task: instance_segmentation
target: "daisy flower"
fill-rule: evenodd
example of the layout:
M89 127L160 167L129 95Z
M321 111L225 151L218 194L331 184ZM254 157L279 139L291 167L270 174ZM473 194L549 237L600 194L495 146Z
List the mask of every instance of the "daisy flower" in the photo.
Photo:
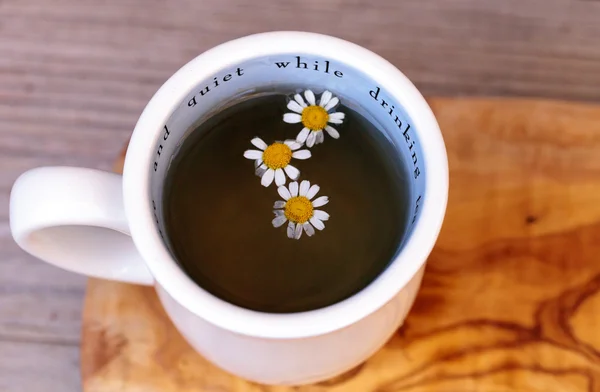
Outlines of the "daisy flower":
M256 174L261 178L261 184L267 188L274 180L277 186L284 185L286 181L285 174L287 174L290 179L295 180L299 177L300 171L290 164L291 158L304 160L311 157L310 151L305 149L300 150L301 144L292 140L288 140L282 143L278 142L268 145L260 138L256 137L251 140L252 144L260 150L245 150L244 157L255 161Z
M296 140L301 143L305 143L310 148L315 144L323 143L324 139L323 129L332 137L336 139L340 136L338 131L327 123L337 124L341 124L346 115L341 112L328 113L328 111L339 103L339 99L333 96L331 92L324 91L317 106L314 93L309 89L304 92L305 101L300 94L296 94L293 99L288 103L287 108L295 113L285 113L283 119L287 123L301 123L305 126L297 136Z
M288 220L287 233L287 237L295 239L299 239L304 231L308 236L312 236L315 232L315 228L322 231L325 227L323 222L329 219L329 214L324 211L315 208L320 207L327 204L329 200L327 196L321 196L312 201L320 189L318 185L310 185L309 181L304 180L299 185L296 181L289 183L289 188L281 185L278 189L278 193L284 200L275 202L274 207L274 211L275 217L272 222L273 226L277 228L281 226Z

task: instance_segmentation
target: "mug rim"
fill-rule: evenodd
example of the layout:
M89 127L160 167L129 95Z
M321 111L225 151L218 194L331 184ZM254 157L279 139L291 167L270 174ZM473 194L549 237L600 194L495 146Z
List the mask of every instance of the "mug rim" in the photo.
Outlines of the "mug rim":
M134 129L126 155L123 176L123 190L125 210L133 241L157 283L180 304L194 314L219 327L240 334L265 338L300 338L325 334L349 326L379 309L403 289L425 263L437 239L444 218L448 195L448 166L446 150L440 129L431 109L419 91L403 73L385 59L365 48L339 38L315 33L292 31L277 31L250 35L225 42L202 53L183 66L162 85L145 107ZM424 197L419 217L400 251L381 274L362 290L352 296L330 306L305 312L284 314L264 313L243 308L224 301L203 289L184 273L168 251L156 228L150 196L151 167L157 139L162 136L164 124L194 87L223 69L255 58L284 54L299 54L320 56L349 65L369 77L385 90L388 95L401 104L413 124L421 144L426 177Z

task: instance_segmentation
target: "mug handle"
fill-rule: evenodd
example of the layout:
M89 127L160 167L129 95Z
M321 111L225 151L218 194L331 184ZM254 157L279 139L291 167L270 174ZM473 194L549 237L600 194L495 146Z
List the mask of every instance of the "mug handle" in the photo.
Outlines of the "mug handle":
M64 269L89 276L145 285L152 285L154 280L132 240L124 210L122 190L122 177L117 174L90 169L69 167L43 167L30 170L22 174L13 185L10 197L10 226L12 235L17 244L27 252L40 259Z

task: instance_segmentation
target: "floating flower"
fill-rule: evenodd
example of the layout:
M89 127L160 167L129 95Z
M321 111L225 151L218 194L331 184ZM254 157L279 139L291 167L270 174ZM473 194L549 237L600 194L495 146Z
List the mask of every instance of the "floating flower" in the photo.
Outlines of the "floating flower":
M338 131L327 123L337 124L341 124L345 116L342 112L329 113L328 111L339 103L339 99L333 96L331 92L325 91L321 96L319 104L316 105L315 95L310 89L304 92L305 101L300 94L296 94L293 99L288 103L287 108L295 113L285 113L283 119L287 123L301 123L305 126L297 136L296 140L301 143L305 143L310 148L315 144L323 143L324 139L323 129L332 137L336 139L340 136Z
M315 209L327 204L329 200L327 196L321 196L312 201L320 189L318 185L310 185L309 181L304 180L299 184L295 181L290 183L288 188L285 186L279 186L278 193L285 201L276 201L274 205L274 211L275 217L272 222L273 226L277 228L281 226L288 220L287 235L290 238L299 239L304 231L308 236L312 236L315 232L315 228L319 230L323 230L325 226L323 222L329 219L329 214L324 211Z
M288 140L282 143L278 141L268 146L261 138L255 137L250 142L261 150L245 150L244 157L255 161L256 174L261 178L261 184L267 188L274 180L277 186L284 185L286 181L285 174L287 174L290 179L295 180L299 177L301 171L289 164L292 158L301 160L310 158L311 154L309 150L299 150L302 145L296 141Z

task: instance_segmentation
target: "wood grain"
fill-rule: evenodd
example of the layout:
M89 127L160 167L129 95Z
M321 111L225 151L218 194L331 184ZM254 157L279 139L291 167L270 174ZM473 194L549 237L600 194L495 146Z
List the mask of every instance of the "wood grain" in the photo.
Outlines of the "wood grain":
M443 130L449 153L451 189L447 216L440 238L431 256L420 293L405 324L379 353L357 368L331 381L299 388L267 387L240 380L214 367L189 347L167 318L152 288L95 280L89 280L83 323L82 374L85 392L104 392L118 390L125 392L274 391L446 392L451 391L536 391L543 392L600 391L600 263L600 153L600 107L545 101L476 99L433 99L429 100Z
M42 165L72 165L109 169L117 151L125 143L146 102L169 75L200 52L226 40L250 33L282 29L308 30L341 36L380 53L403 70L426 94L528 96L600 101L600 23L600 2L593 0L376 0L314 0L262 3L249 0L170 0L130 0L97 2L92 0L0 0L0 266L0 343L28 348L10 351L19 359L0 357L0 380L10 380L10 384L1 384L0 391L48 391L36 378L15 375L32 374L36 366L52 374L62 365L60 391L78 392L78 366L69 359L77 356L81 313L85 279L44 264L20 251L11 239L8 224L8 193L15 178L25 170ZM59 345L63 348L47 356L46 345Z
M0 363L3 369L2 376L0 380L0 391L17 391L20 386L26 385L29 391L81 391L81 379L79 374L73 372L79 365L80 360L78 351L68 345L33 342L5 341L0 341L0 352L2 356Z

